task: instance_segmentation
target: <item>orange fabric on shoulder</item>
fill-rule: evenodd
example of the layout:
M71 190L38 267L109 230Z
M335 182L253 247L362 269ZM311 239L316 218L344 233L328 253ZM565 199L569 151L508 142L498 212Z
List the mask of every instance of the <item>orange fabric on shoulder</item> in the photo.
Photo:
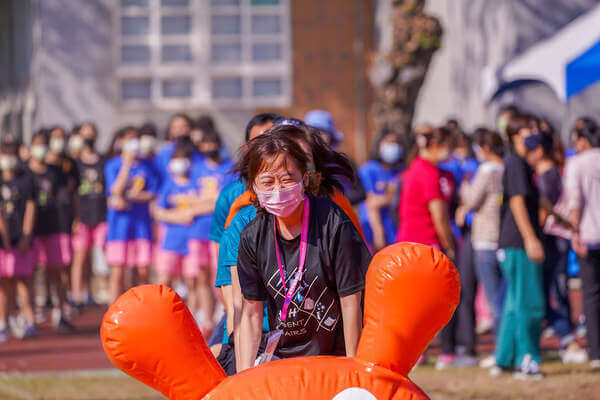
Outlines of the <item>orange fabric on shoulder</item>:
M248 190L246 190L243 194L238 197L232 204L229 211L225 224L225 229L227 229L231 223L236 214L243 208L254 203L255 199L255 195Z
M364 235L361 227L359 221L358 217L353 208L349 200L345 196L345 195L335 188L334 191L330 199L337 205L341 208L350 219L357 230L360 234L363 240L366 243Z
M358 217L348 199L337 189L335 189L330 199L343 210L350 219L357 230L360 234L364 242L365 238L359 222ZM248 189L234 201L230 208L228 216L225 223L225 229L228 228L236 214L243 208L254 203L255 197Z

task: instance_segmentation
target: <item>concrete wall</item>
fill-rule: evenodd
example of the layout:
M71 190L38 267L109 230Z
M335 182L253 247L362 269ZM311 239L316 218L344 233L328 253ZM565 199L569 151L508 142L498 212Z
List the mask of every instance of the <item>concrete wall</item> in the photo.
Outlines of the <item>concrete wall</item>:
M441 19L444 30L442 48L435 56L417 103L415 124L425 122L440 123L449 117L457 117L469 130L481 124L493 124L499 105L512 102L527 110L547 117L565 133L578 115L587 114L600 118L600 106L593 101L600 95L600 85L595 85L576 97L568 104L561 103L550 88L542 84L527 84L506 92L489 105L481 98L481 74L486 66L500 66L541 40L551 35L572 20L597 4L595 0L427 0L427 11Z

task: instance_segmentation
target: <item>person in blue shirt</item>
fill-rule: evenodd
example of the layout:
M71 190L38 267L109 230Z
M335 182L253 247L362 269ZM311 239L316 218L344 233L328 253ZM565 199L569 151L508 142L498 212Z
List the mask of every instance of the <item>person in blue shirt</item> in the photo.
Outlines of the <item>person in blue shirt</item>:
M169 178L162 186L158 195L154 212L157 220L165 224L164 229L159 240L155 266L158 284L171 285L173 277L182 276L189 292L187 299L188 308L194 313L199 310L196 286L201 266L194 258L190 257L188 242L193 223L196 217L195 211L198 195L198 188L194 180L190 176L192 147L191 143L182 142L176 147L168 166Z
M107 197L107 230L106 245L107 263L111 266L110 281L110 294L113 301L123 290L124 267L137 268L139 283L147 282L152 253L152 220L149 209L149 204L153 199L158 188L158 180L155 173L148 163L139 160L139 140L137 130L133 127L124 128L121 140L122 146L122 153L108 161L105 165L106 193Z
M238 177L222 189L216 202L211 221L209 236L211 244L218 254L222 235L225 230L225 224L232 205L236 199L246 191L246 185L242 178ZM256 114L248 123L245 130L245 140L247 142L261 134L272 126L275 120L281 118L279 115L270 113ZM231 283L224 285L215 285L220 290L223 303L226 313L225 317L229 323L229 327L233 327L233 302L232 298ZM221 332L218 328L208 344L220 343L222 336Z
M192 168L190 174L191 179L197 187L199 196L203 203L205 210L197 215L193 222L190 232L188 244L189 256L200 268L196 289L201 311L197 313L196 318L202 330L208 332L214 328L212 319L215 305L215 299L213 295L211 274L213 277L216 270L217 258L216 249L209 240L212 215L217 199L221 190L235 179L231 172L233 165L231 161L223 160L220 155L221 140L217 132L209 130L204 132L201 138L195 145L203 157L202 161L192 163Z
M165 180L169 177L168 170L168 165L176 146L177 139L181 137L189 137L192 124L191 119L186 114L178 113L171 117L167 130L167 143L158 150L158 152L154 158L155 167L159 174L160 180L161 182Z
M359 205L359 220L365 236L365 240L372 250L376 251L394 242L397 228L393 218L392 205L397 196L400 180L400 174L403 169L403 149L399 136L392 132L386 132L381 135L375 144L373 157L359 168L358 174L366 193L366 200Z

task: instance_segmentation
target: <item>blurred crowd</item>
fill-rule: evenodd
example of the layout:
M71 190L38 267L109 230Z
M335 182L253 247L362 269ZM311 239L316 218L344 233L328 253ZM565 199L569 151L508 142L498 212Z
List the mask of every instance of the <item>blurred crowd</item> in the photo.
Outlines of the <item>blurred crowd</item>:
M124 127L113 134L107 153L99 153L96 126L88 122L68 130L59 126L36 131L28 145L7 134L0 144L0 341L37 337L37 325L48 319L59 332L73 332L72 317L99 303L110 304L128 287L150 282L173 286L184 299L217 358L228 374L271 359L314 354L354 354L361 327L361 299L365 273L373 253L397 241L419 242L439 249L455 262L461 276L461 302L454 317L440 334L442 351L435 362L435 368L482 366L495 375L513 371L515 379L541 379L540 336L558 336L560 357L563 363L587 363L600 370L600 129L590 117L577 120L567 144L547 121L511 106L501 109L496 129L481 127L466 133L454 119L441 126L418 125L412 133L383 131L375 141L369 161L359 166L337 150L343 139L328 111L312 110L301 120L268 113L255 115L245 128L245 143L235 154L227 151L215 122L207 115L194 120L183 114L173 115L164 135L152 123ZM579 276L583 295L583 315L572 315L569 293L570 281ZM477 334L492 332L496 346L493 354L478 358L476 351ZM264 350L279 330L274 351ZM587 349L579 345L582 336L587 336ZM305 319L300 319L303 310L311 311Z

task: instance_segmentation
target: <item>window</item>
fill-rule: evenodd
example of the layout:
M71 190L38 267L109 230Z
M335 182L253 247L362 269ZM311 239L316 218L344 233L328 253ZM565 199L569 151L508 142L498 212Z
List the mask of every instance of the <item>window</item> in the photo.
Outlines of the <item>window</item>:
M205 105L210 104L252 107L257 106L288 106L291 98L291 72L289 0L121 0L117 17L120 30L118 37L118 74L120 82L121 101L125 104L146 104L153 106Z

